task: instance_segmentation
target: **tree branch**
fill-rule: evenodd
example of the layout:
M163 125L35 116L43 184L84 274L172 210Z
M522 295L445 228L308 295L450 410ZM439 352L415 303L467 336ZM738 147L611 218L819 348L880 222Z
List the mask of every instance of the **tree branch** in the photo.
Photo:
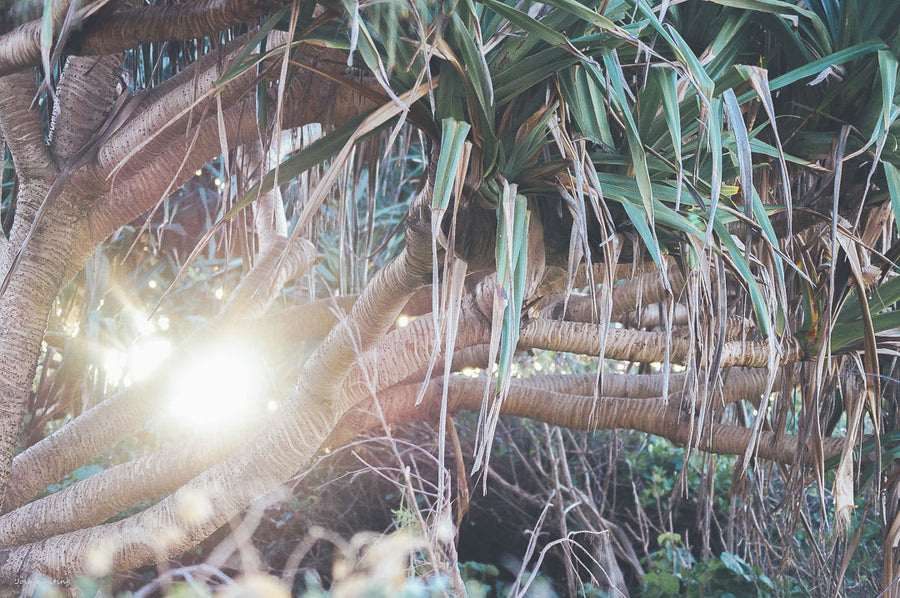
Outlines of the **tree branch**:
M103 57L69 57L60 75L50 129L50 152L59 165L67 165L84 151L91 140L100 131L110 111L121 92L117 89L121 83L122 55Z
M702 435L662 398L653 399L605 398L595 401L592 397L551 392L532 388L525 384L517 383L512 386L501 407L502 413L530 419L572 429L594 430L601 429L629 429L653 434L683 445L692 442L694 447L707 452L735 455L743 454L752 438L752 429L720 424L708 425ZM420 385L416 384L396 388L379 395L380 407L388 422L417 421L434 421L438 416L441 400L441 381L433 381L428 387L425 401L416 408L415 402L420 393ZM761 433L757 455L761 458L787 464L791 464L802 444L798 437L766 431ZM476 410L481 408L485 381L455 376L450 381L449 410ZM827 438L822 440L825 458L840 454L842 438ZM357 413L356 417L363 417L365 426L379 425L381 420L368 412Z
M7 75L41 64L41 54L40 35L42 23L40 19L35 19L19 26L11 31L0 36L0 75ZM69 9L70 0L55 0L52 4L53 31L58 33Z
M666 335L662 332L636 331L618 328L603 328L598 325L580 322L564 322L542 319L536 319L524 324L520 337L520 346L561 351L587 355L600 355L604 333L606 335L605 358L646 363L661 362L665 359ZM725 340L723 347L721 367L736 366L764 367L768 365L770 348L768 343L745 340ZM670 349L673 363L683 363L692 350L690 337L685 334L673 334ZM790 338L780 360L781 364L796 362L804 356L797 340ZM728 328L739 337L744 334L733 327Z
M80 35L74 36L66 50L75 54L98 55L117 53L146 43L201 38L231 26L242 24L289 4L283 0L193 0L182 4L146 6L109 15L100 15L87 21Z
M202 471L229 455L248 439L256 427L242 426L224 436L198 438L152 454L114 466L0 516L0 546L13 547L96 525L141 502L169 494Z
M577 294L573 294L567 297L565 293L550 296L543 300L540 312L543 317L554 319L565 319L583 322L591 322L595 303L606 292L612 292L612 311L609 318L616 321L627 313L645 305L663 302L666 298L666 292L659 271L647 272L612 286L604 285L597 291L596 296ZM677 297L685 287L685 279L678 265L670 265L667 272L672 291ZM565 304L566 312L562 313Z
M112 13L102 10L86 19L81 32L72 35L66 46L66 53L80 55L103 55L116 54L146 43L201 38L233 25L239 25L286 4L280 0L257 0L250 2L239 0L195 0L181 5L152 6ZM40 35L41 19L35 19L16 28L0 37L0 76L39 65L41 61ZM53 3L54 32L58 32L69 7L69 0L61 0ZM81 11L91 10L90 5Z

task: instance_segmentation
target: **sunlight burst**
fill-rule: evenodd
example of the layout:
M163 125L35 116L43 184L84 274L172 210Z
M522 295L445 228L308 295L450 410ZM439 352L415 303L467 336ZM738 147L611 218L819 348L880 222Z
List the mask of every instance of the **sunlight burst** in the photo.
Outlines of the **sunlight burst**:
M157 335L140 337L130 351L128 371L132 381L139 381L147 379L154 371L169 355L172 349L170 341Z
M262 364L247 345L229 341L199 354L177 375L171 398L169 413L183 424L198 428L215 428L240 422L244 418L251 415L255 407L259 407L265 384L265 378Z

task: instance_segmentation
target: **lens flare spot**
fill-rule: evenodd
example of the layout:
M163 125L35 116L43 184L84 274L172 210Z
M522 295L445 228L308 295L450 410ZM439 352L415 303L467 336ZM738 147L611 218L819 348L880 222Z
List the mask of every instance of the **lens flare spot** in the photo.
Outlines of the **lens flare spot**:
M158 336L140 337L130 352L128 370L132 381L139 381L147 379L164 360L171 354L172 348L170 341Z
M198 353L175 378L170 407L170 414L183 424L198 428L215 428L224 427L238 423L258 409L262 402L265 380L263 365L251 347L234 342L228 342Z

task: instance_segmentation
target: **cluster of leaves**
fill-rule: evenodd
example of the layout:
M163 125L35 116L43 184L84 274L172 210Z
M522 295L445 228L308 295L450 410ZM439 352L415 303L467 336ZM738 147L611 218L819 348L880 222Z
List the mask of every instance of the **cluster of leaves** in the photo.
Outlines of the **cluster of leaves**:
M710 558L697 562L688 550L683 549L680 535L675 533L662 534L658 541L663 548L650 556L649 569L643 579L644 586L643 597L647 598L719 596L723 598L738 598L756 596L775 596L775 583L758 568L752 566L739 556L726 552L715 558Z

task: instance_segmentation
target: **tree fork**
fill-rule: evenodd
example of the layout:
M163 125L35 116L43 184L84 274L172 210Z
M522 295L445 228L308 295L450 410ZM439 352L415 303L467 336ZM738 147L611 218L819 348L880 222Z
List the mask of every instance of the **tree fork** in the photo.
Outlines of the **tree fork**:
M207 536L251 502L289 478L308 461L337 422L336 406L322 401L320 394L308 395L304 382L326 383L323 377L349 366L344 357L353 354L354 342L372 343L384 327L391 324L387 315L399 312L410 296L426 282L427 274L408 264L430 264L431 259L409 258L405 251L377 273L351 311L348 324L335 329L322 346L332 345L330 350L307 362L296 391L283 407L280 420L231 457L205 472L159 503L128 519L50 538L38 544L0 551L0 583L21 583L23 572L39 571L55 580L68 580L84 570L84 555L92 549L111 550L114 570L124 570L155 562L182 553ZM199 496L209 501L210 516L202 521L187 519L178 507ZM309 373L313 369L330 362L329 367ZM360 321L370 314L375 318L367 322ZM325 387L337 387L338 380Z

